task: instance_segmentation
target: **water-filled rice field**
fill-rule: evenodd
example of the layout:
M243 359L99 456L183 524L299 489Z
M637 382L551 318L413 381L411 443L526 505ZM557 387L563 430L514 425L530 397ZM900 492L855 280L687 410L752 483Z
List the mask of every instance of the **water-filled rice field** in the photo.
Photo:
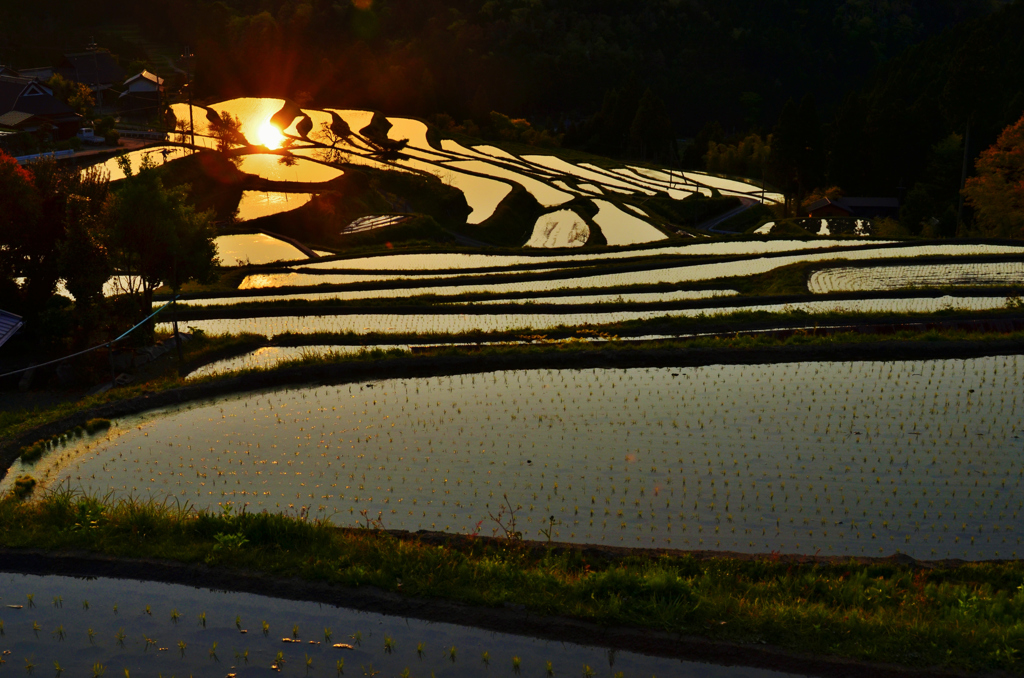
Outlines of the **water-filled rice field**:
M983 263L953 263L922 265L886 266L856 268L842 267L830 268L813 272L808 281L808 289L813 293L889 290L917 287L981 286L991 285L1006 286L1024 284L1024 261Z
M281 674L317 677L413 675L455 678L486 673L515 676L513 658L520 658L519 675L547 675L547 661L555 675L583 675L585 664L600 678L621 674L624 678L691 676L771 678L787 675L765 670L719 666L654 657L634 653L485 631L449 623L434 623L319 604L178 585L105 578L81 578L0 573L3 630L0 642L10 669L39 669L41 675L53 675L91 676L266 676L281 655ZM352 645L351 649L334 648L334 644ZM481 659L488 652L488 664Z
M516 184L532 195L542 207L553 208L578 198L598 196L653 196L661 194L680 201L697 193L711 197L713 188L725 195L741 196L759 202L778 202L781 196L765 192L746 182L696 173L679 173L630 167L611 170L584 162L575 164L550 155L516 155L486 144L468 148L451 140L442 140L438 148L429 141L427 124L415 119L386 117L389 140L406 142L399 157L384 160L375 151L375 144L363 133L374 119L373 112L329 109L289 109L281 99L236 98L203 108L177 104L170 108L180 123L188 126L190 110L196 131L195 146L208 148L216 145L209 117L228 113L239 118L242 133L249 145L238 159L242 171L276 181L307 182L329 181L341 173L329 165L351 164L370 166L380 169L432 175L463 193L471 210L466 223L483 224L492 217ZM601 228L609 245L627 245L655 241L666 237L647 214L626 221L618 207L606 201L603 206L594 201L601 211ZM559 238L551 241L531 236L532 246L560 247ZM267 155L266 150L278 150L294 164L280 165L278 155ZM339 118L349 128L342 133L332 132L334 121ZM192 137L178 134L177 141L192 143Z
M215 238L214 242L217 248L217 253L222 266L246 265L248 264L257 265L280 261L288 261L308 258L306 254L289 242L260 233L252 234L222 235Z
M944 296L884 299L810 301L797 303L730 306L711 306L668 310L660 309L633 311L530 312L529 305L520 300L515 303L523 305L523 313L433 313L429 311L415 314L385 313L364 313L329 315L299 315L182 320L184 325L212 335L250 333L271 337L286 333L301 334L328 333L388 333L421 334L476 332L546 331L564 327L594 326L630 321L680 317L716 317L720 319L740 312L786 313L798 311L809 313L924 313L952 310L985 310L1005 308L1006 300L1001 296ZM295 297L306 299L334 299L355 298L360 293L324 293L318 297L314 293ZM271 301L269 297L233 298L234 303L241 301ZM171 332L170 323L158 323L157 332ZM543 303L547 298L536 298L534 303Z
M380 513L386 527L490 534L505 496L518 509L516 526L529 538L631 546L841 555L887 555L900 550L917 558L1015 558L1021 551L1023 412L1018 402L1024 357L1007 357L917 362L820 362L774 365L572 370L529 370L277 390L188 405L124 419L106 436L45 456L32 473L49 484L67 482L94 493L186 501L205 508L229 504L252 511L310 512L349 526ZM7 478L24 471L16 465Z

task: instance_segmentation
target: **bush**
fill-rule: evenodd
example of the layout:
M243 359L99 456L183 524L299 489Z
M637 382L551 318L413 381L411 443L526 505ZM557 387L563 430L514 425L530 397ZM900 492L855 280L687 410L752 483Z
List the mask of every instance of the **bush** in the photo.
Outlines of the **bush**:
M40 440L27 447L22 448L20 458L23 462L30 463L34 462L41 458L45 452L47 447L46 441Z
M23 475L18 477L15 481L12 493L19 498L23 499L33 492L36 485L36 481L31 475Z
M109 429L111 426L110 420L99 418L88 420L84 427L85 431L90 434L95 434L96 432Z

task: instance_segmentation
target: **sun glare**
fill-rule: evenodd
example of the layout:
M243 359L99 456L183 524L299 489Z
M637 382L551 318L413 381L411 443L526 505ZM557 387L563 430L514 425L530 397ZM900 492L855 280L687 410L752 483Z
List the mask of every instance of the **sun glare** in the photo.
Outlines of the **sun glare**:
M268 120L259 129L258 134L260 143L270 150L274 150L279 149L285 140L281 130Z

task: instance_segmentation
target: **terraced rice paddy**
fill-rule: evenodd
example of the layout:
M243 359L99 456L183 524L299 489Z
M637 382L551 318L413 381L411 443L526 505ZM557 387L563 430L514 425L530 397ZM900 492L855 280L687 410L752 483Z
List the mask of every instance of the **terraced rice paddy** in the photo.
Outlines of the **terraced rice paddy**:
M289 157L270 154L249 154L238 157L238 166L241 171L270 181L303 184L328 182L341 176L343 171L326 165L302 158Z
M606 196L617 201L623 196L654 196L660 193L678 201L698 193L711 197L713 187L724 195L737 195L773 203L778 198L746 183L692 173L684 175L652 169L630 168L609 169L585 162L573 163L550 155L528 155L520 157L486 143L470 148L448 139L435 146L428 140L428 126L419 120L389 117L388 139L407 142L398 156L384 161L375 151L375 144L361 134L373 120L372 112L332 109L291 111L285 115L283 100L246 98L211 104L208 109L193 108L198 146L214 146L209 119L222 113L237 116L250 148L287 149L284 154L293 158L312 159L327 165L349 164L364 165L387 170L429 174L462 192L471 210L466 223L473 225L486 223L512 191L513 183L522 186L544 208L558 207L580 196ZM620 206L601 207L609 233L604 234L609 243L620 245L647 243L665 237L647 213L641 211L632 221L619 218ZM274 163L269 155L243 156L243 171L276 181L309 182L329 181L333 177L308 166L288 173ZM187 119L190 108L180 104L171 108L179 121ZM341 126L333 126L336 119L345 123Z
M309 202L314 195L310 193L294 193L259 191L244 191L237 209L236 218L240 221L248 221L296 209Z
M811 250L827 250L851 245L848 241L834 240L772 240L768 241L725 241L661 247L636 250L599 252L564 255L505 255L449 253L391 254L368 257L341 259L310 264L304 268L333 269L406 270L433 270L477 268L504 268L528 264L551 264L581 262L613 262L617 260L660 256L752 256L788 252L799 252ZM892 245L892 241L875 241L870 244L879 246ZM1018 248L1013 251L1022 252L1024 248ZM920 254L914 250L911 255ZM833 254L837 258L843 255Z
M667 239L665 235L643 220L620 209L612 203L602 200L593 200L599 210L594 220L601 229L609 246L628 245L652 242Z
M280 239L263 234L220 235L214 241L217 248L219 258L222 266L231 266L243 264L260 265L280 261L291 261L308 258L306 254L292 244Z
M43 458L34 473L50 483L68 480L92 493L179 498L203 507L231 504L252 510L309 511L354 525L362 509L381 514L387 527L472 532L509 496L526 537L557 540L625 545L855 555L906 553L919 558L1014 558L1021 550L1022 411L1018 403L1024 358L1012 356L959 361L814 363L689 368L523 371L282 390L223 399L124 419L107 436Z
M813 293L880 291L927 287L974 286L1005 286L1024 285L1024 262L1015 261L995 263L957 263L854 268L830 268L813 272L808 281L808 289Z
M118 162L121 157L126 158L133 172L137 172L147 157L151 163L159 166L166 162L183 157L189 150L181 146L161 145L147 147L141 150L129 152L112 157L102 163L92 166L87 169L100 171L108 176L110 181L118 181L124 179L125 175Z
M591 231L585 220L572 210L558 210L541 216L536 222L531 237L523 247L552 248L582 247L590 237Z
M280 147L280 142L277 138L280 134L270 136L268 141L268 126L272 117L285 106L285 101L281 99L263 98L251 98L247 97L234 99L213 104L209 107L222 117L226 114L238 118L241 123L240 131L249 144L257 146L262 145L266 146L272 150Z
M930 313L949 310L985 310L1005 308L1005 296L981 297L943 297L819 301L756 305L714 306L669 310L567 312L530 312L526 305L521 313L433 313L428 310L414 314L364 313L337 315L296 315L269 317L208 319L184 321L186 325L212 335L250 333L270 338L283 334L355 333L443 334L469 332L509 332L533 330L540 331L586 326L595 327L611 323L662 318L687 317L724 318L731 314L752 312L781 313L801 312L815 314L834 312L845 313ZM325 293L320 299L353 298L340 293ZM157 331L170 332L170 324L157 324ZM271 301L265 297L254 297L248 301ZM536 298L533 303L544 303L544 298ZM514 303L530 303L521 299Z
M435 295L534 293L568 290L594 290L639 285L698 283L723 278L757 275L796 263L833 260L837 255L827 252L801 252L788 255L686 265L613 273L592 273L574 268L563 269L561 275L542 280L530 279L509 282L448 285L438 285L423 275L421 286L355 291L339 291L333 298L356 299L391 299L430 294ZM881 247L845 251L841 257L851 260L923 256L1020 253L1023 248L997 245L941 245L933 246L893 248ZM295 272L269 275L249 276L241 285L241 289L268 289L278 287L386 280L389 276L352 274L348 277L335 274L328 276ZM243 298L225 298L195 302L203 305L240 303ZM335 262L326 262L315 267L331 266Z
M398 350L409 351L410 347L406 345L394 344L396 345L366 347L360 346L329 345L293 346L272 346L262 347L246 354L208 364L190 373L189 378L199 378L207 376L230 373L248 369L263 369L272 368L288 361L300 359L328 358L338 355L353 355L364 351L381 350Z
M444 678L480 675L483 670L502 675L545 675L548 670L557 675L583 675L585 665L602 678L621 673L624 678L648 678L652 675L773 678L784 674L752 669L739 669L644 656L638 654L479 630L470 627L363 612L314 603L160 583L116 579L0 574L4 629L0 644L12 665L46 674L55 669L70 676L132 675L265 676L273 664L283 673L315 677L429 675Z

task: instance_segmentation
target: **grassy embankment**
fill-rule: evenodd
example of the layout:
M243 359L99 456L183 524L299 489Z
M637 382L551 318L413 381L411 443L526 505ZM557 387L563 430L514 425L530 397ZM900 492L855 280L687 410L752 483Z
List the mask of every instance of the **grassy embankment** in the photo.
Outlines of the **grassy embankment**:
M86 551L124 558L155 558L353 587L370 585L412 597L450 600L477 606L524 605L530 614L566 616L607 625L622 625L753 644L763 643L802 653L927 667L1024 672L1024 562L986 563L925 569L888 562L794 562L771 556L755 560L703 559L688 555L612 557L569 549L530 548L514 539L457 539L440 546L374 529L340 530L327 523L271 514L216 514L178 505L126 500L107 502L62 490L25 504L11 496L0 501L0 545L7 548Z

